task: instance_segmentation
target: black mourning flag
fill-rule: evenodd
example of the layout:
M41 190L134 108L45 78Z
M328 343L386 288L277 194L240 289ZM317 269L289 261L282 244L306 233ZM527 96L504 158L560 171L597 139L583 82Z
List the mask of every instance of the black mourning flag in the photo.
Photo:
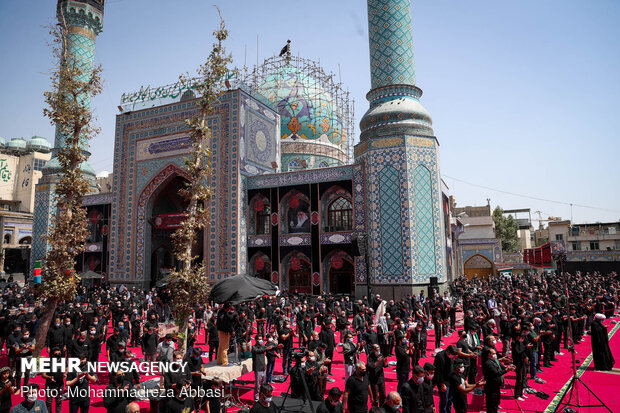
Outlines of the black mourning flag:
M284 55L289 51L290 51L290 40L288 40L286 45L281 49L279 56L280 57Z

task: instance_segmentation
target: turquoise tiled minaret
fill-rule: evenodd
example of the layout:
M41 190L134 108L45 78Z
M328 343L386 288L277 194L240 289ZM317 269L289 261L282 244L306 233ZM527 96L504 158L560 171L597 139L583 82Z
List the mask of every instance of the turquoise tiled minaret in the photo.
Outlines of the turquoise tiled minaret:
M370 282L378 292L392 293L391 284L407 285L410 293L415 285L428 284L431 277L438 277L439 281L445 281L445 242L441 203L441 182L439 172L438 142L433 133L431 116L420 103L422 92L415 84L415 74L412 35L411 0L368 0L368 7L371 89L367 96L370 106L360 123L360 142L355 148L356 161L364 165L367 195L366 200L370 262Z
M83 70L83 75L86 79L94 68L95 41L97 35L103 30L103 22L104 0L57 0L57 16L59 23L64 21L67 28L67 36L68 62L78 64ZM57 212L54 201L55 195L55 186L60 178L60 165L57 158L59 150L64 146L64 136L56 129L54 148L52 152L52 158L46 165L42 171L42 176L35 190L35 203L33 233L33 242L30 267L32 271L34 261L43 259L48 251L48 245L40 237L48 231L52 216ZM93 188L96 182L95 172L89 163L86 161L81 164L81 168ZM89 106L91 102L91 96L83 95L78 98L83 105ZM88 142L86 138L82 142L82 149L88 154Z

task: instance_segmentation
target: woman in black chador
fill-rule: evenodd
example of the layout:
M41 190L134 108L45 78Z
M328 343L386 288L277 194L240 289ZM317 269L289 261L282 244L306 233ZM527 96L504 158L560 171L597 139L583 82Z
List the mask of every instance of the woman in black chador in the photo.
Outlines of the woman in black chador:
M595 370L602 371L608 371L612 369L615 361L611 352L609 344L607 329L601 322L606 318L603 314L597 313L591 325L591 339L593 358Z

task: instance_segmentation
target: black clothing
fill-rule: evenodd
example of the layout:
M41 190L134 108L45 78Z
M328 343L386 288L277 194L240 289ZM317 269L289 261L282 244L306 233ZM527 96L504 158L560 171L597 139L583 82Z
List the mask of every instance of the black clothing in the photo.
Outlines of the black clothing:
M436 369L433 381L436 386L440 388L442 384L448 385L448 378L449 374L453 372L453 359L449 358L445 350L444 350L436 354L433 364L435 365Z
M398 374L402 374L409 373L411 369L410 360L410 356L407 351L408 351L406 347L402 345L398 345L395 350L396 356L396 363L397 361L396 371Z
M118 389L113 384L109 384L104 391L103 403L108 413L125 413L125 410L129 402L127 398L123 396L121 392L116 390Z
M415 375L403 385L400 393L402 400L402 413L423 413L426 404L423 384L418 384L416 379L418 378Z
M193 399L188 397L184 398L183 400L179 400L177 397L173 397L166 402L164 412L167 413L187 413L193 410Z
M377 384L385 382L384 371L384 360L380 353L378 357L373 351L368 355L367 362L367 366L368 376L370 384Z
M349 392L347 406L348 410L352 413L368 413L368 398L369 386L368 377L364 376L361 380L356 374L347 379L344 390Z
M322 403L317 407L316 412L317 413L343 413L343 407L341 402L338 402L336 406L333 406L329 398L326 398L323 403Z
M259 402L256 402L252 407L249 412L252 413L276 413L276 411L273 404L271 402L268 407L264 406Z
M459 374L453 371L448 377L449 389L451 395L453 404L456 410L462 410L464 406L466 411L467 401L467 394L461 392L458 388L461 384L465 386L465 379Z
M604 371L608 371L612 369L615 361L610 349L608 337L607 328L598 320L594 320L591 325L591 338L593 358L595 370Z

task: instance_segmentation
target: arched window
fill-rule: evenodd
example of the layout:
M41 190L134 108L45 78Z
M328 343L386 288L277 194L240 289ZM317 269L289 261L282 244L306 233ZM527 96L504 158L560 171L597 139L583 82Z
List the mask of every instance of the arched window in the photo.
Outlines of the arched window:
M11 235L9 234L5 234L4 237L4 244L10 244L11 242Z
M266 235L270 233L270 205L265 205L262 210L256 212L256 225L255 227L256 231L256 235Z
M351 230L353 221L352 216L352 206L350 201L343 197L339 197L330 204L328 208L328 224L330 231L346 231Z
M297 159L293 159L289 164L288 167L288 171L295 171L299 170L304 169L304 167L301 162Z
M270 217L271 211L269 201L263 194L257 194L250 200L249 207L249 229L250 235L266 235L270 233L270 226L271 228Z

